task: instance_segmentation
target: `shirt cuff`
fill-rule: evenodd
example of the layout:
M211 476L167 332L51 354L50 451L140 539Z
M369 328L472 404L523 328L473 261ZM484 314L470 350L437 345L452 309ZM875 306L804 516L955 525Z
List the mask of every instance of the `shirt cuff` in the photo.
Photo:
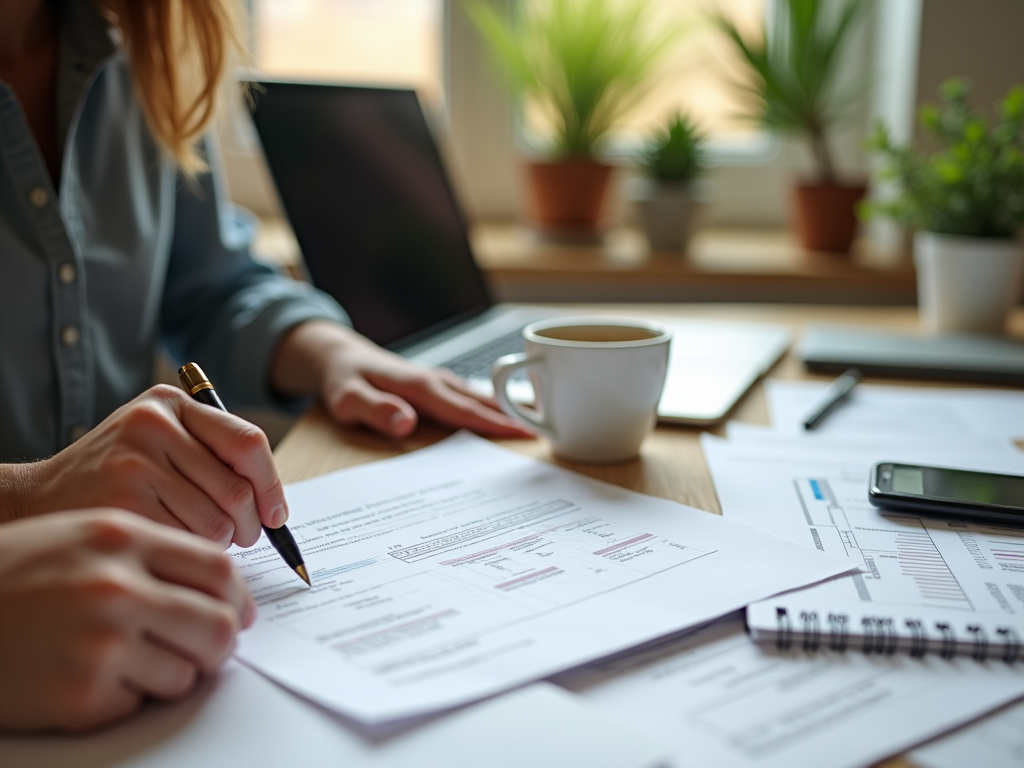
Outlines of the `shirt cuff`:
M262 306L249 318L237 317L239 324L225 368L230 372L231 386L226 388L227 398L244 407L269 407L295 415L302 413L315 401L314 397L283 397L273 392L270 385L272 363L285 334L297 325L312 320L323 320L350 327L349 318L337 302L327 295L306 284L294 283L288 286L289 296Z

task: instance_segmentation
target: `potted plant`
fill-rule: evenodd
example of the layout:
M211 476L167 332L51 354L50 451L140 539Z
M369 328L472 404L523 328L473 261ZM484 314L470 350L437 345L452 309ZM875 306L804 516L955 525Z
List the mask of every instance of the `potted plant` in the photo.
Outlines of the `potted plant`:
M939 143L937 150L927 153L894 145L883 124L878 126L869 146L885 160L882 177L893 181L901 192L897 198L866 204L864 213L879 212L915 229L914 256L918 279L918 300L924 327L932 333L957 332L1002 333L1007 313L1018 296L1024 263L1024 249L1018 236L1024 221L1024 85L1015 85L1001 103L997 122L993 125L968 104L969 88L964 80L951 79L940 88L941 107L924 107L919 118L924 131Z
M640 159L640 166L647 178L634 188L633 200L637 204L644 229L653 250L685 250L691 234L695 210L700 201L694 181L705 169L706 163L702 137L693 122L677 112L669 121L667 126L650 137Z
M751 101L751 116L770 130L802 136L809 146L814 160L815 177L795 184L795 224L804 248L819 251L848 252L858 225L854 207L867 191L865 184L844 182L838 175L830 141L830 132L842 113L842 105L850 103L852 94L840 92L836 83L850 35L865 8L865 0L845 0L838 5L821 0L776 0L771 29L768 24L753 38L746 37L731 20L719 13L714 19L738 52L750 79L735 84Z
M612 166L599 160L600 145L624 114L641 99L665 51L676 37L678 29L668 26L653 32L646 16L647 3L643 0L549 0L543 3L516 2L511 18L505 18L483 0L469 0L466 9L488 45L500 76L520 107L529 106L541 110L555 131L544 158L526 163L531 188L531 218L537 227L546 233L594 235L600 231Z

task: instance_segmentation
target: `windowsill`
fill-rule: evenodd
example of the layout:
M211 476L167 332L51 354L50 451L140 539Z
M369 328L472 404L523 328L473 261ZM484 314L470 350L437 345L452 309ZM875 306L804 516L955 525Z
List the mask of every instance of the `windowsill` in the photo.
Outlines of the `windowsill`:
M546 242L523 225L491 223L474 226L471 236L474 253L487 276L496 300L523 302L669 302L680 301L833 303L856 304L913 304L916 300L915 276L909 258L885 259L859 242L850 256L802 251L787 230L705 229L696 233L687 254L651 251L640 231L626 227L611 231L600 245L569 245ZM279 218L264 218L252 250L256 257L301 280L304 273L299 248L286 221Z
M603 244L567 245L544 241L525 226L513 224L482 224L473 229L472 240L477 259L488 276L497 299L507 301L733 301L883 304L911 304L915 302L915 276L908 258L886 259L859 242L850 256L803 251L786 230L704 229L695 235L686 254L651 251L639 230L618 228L605 236Z

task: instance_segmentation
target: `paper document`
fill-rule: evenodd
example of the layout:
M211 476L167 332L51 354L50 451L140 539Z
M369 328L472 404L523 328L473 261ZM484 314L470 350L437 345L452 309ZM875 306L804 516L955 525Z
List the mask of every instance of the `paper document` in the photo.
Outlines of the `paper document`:
M963 768L967 766L982 766L986 768L1020 768L1024 763L1024 701L989 717L979 723L967 727L961 731L912 752L910 756L912 763L920 768Z
M811 433L805 432L802 425L810 410L817 405L828 384L815 382L785 382L768 380L766 389L772 423L777 431L815 436L842 436L868 435L880 440L893 436L912 437L946 437L954 440L971 435L991 437L1007 442L1024 439L1024 392L1002 390L925 388L872 385L858 385L838 409L828 415Z
M204 682L202 688L177 705L151 705L134 720L87 736L0 736L0 764L9 768L216 768L245 765L251 768L410 768L478 768L484 764L491 768L562 768L573 763L604 768L654 768L668 751L667 739L621 723L550 684L536 684L387 739L375 741L363 737L335 715L298 698L238 662L229 662L217 677Z
M867 656L857 653L782 651L755 644L743 631L742 617L729 617L696 631L566 673L555 680L625 722L640 723L673 737L675 747L670 764L673 768L790 768L809 765L818 768L857 768L870 765L975 718L1024 694L1024 670L997 663L979 664L968 659L944 660L933 656L920 660L904 656Z
M881 460L1008 472L1020 471L1022 455L993 441L964 439L956 445L887 443L885 448L828 441L806 441L784 437L728 440L702 435L702 444L725 517L832 555L848 558L861 571L852 577L830 581L793 595L801 610L815 610L823 624L828 612L850 611L851 633L861 622L852 615L866 609L895 611L902 618L912 608L931 626L944 619L968 623L983 613L1000 616L1000 626L1016 627L1021 639L1024 635L1024 529L1003 525L880 511L867 502L869 468ZM778 620L773 607L761 611L750 608L751 629L776 630ZM960 640L971 640L962 630Z
M269 676L316 701L366 723L389 722L472 701L727 613L756 600L843 572L851 565L693 508L627 491L507 451L479 438L461 434L421 451L289 486L290 527L305 556L315 586L306 589L267 546L232 553L260 608L255 625L241 637L238 656Z

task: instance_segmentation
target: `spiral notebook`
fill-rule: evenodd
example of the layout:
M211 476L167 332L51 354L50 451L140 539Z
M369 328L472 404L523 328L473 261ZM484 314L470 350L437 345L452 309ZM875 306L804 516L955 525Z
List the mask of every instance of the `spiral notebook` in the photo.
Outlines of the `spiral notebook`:
M729 440L703 435L702 444L725 517L850 561L857 573L762 601L747 608L747 624L754 639L786 646L864 651L874 654L968 656L983 660L1018 661L1024 636L1024 527L878 510L867 501L868 476L873 462L892 459L907 463L1009 472L1019 471L1022 455L1007 443L982 435L961 434L953 441L927 435L915 441L858 437L842 440L819 436L814 439L731 430Z
M748 606L747 623L750 634L756 641L773 643L782 650L798 647L810 651L822 649L884 655L905 653L918 658L933 654L947 659L963 656L982 662L990 661L1014 664L1021 660L1021 641L1024 636L1024 622L1019 617L976 613L960 615L936 608L918 607L902 610L895 606L868 606L842 603L829 605L801 593L792 593Z

